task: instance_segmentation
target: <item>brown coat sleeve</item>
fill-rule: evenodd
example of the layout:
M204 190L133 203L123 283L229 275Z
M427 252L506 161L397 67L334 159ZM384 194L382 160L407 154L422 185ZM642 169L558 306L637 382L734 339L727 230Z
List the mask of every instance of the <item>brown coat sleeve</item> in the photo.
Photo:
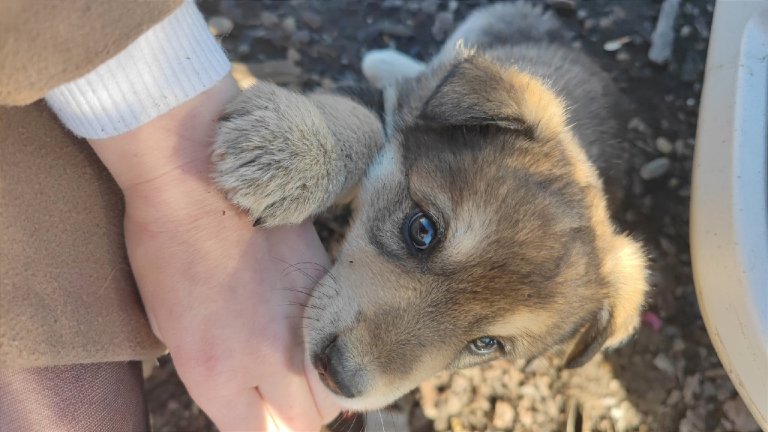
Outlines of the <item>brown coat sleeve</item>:
M42 97L50 90L61 84L71 81L85 74L121 51L149 28L170 14L181 4L181 0L125 1L61 0L1 0L0 5L0 105L26 105Z

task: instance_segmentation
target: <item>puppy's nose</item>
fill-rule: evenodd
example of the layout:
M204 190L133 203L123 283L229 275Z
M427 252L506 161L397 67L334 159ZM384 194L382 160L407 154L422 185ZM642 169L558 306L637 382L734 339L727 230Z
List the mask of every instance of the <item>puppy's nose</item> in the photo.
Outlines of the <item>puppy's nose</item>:
M349 398L355 397L357 392L349 384L349 376L346 380L343 373L342 356L342 351L338 343L338 336L334 335L323 349L312 357L312 364L316 369L321 380L331 391L339 395Z

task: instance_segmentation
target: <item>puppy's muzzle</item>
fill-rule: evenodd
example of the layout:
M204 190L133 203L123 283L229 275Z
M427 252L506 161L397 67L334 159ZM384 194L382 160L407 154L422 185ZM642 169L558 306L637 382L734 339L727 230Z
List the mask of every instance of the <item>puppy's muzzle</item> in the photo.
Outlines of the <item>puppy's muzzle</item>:
M316 369L321 380L331 391L338 395L348 398L354 398L360 396L366 391L367 383L364 372L360 366L353 363L345 352L344 344L339 339L339 335L333 335L322 349L316 352L312 356L312 364Z

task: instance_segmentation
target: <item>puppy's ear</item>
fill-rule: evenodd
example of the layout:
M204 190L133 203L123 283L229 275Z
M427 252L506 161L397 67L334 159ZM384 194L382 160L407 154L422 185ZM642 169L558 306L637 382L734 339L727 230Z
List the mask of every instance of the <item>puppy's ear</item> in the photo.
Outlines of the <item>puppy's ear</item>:
M494 125L519 130L533 139L551 140L558 136L565 127L565 114L563 105L556 95L537 79L513 68L504 69L486 58L476 54L472 54L457 61L427 101L419 117L426 122L452 126L471 126Z
M639 325L641 311L643 307L648 286L646 279L646 259L642 249L638 243L625 236L614 235L612 244L602 266L603 273L608 279L610 294L604 306L585 327L566 358L565 368L581 367L603 348L614 348L626 341L635 331Z

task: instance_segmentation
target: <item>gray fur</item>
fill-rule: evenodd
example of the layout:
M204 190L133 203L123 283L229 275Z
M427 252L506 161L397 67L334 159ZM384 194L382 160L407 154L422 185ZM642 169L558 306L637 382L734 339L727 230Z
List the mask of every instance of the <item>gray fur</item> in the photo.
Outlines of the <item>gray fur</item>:
M358 183L373 155L383 142L383 133L380 122L372 112L348 99L337 96L318 94L307 97L265 82L261 82L244 91L227 109L220 122L213 153L214 180L227 193L230 200L246 211L259 225L268 226L295 224L328 208L336 199Z

